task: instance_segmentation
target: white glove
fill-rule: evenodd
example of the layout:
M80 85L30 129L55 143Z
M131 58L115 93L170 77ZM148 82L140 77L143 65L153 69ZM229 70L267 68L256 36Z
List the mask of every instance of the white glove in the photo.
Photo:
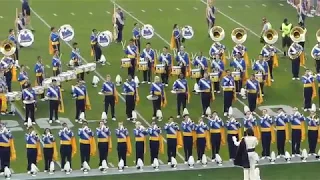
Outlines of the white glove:
M237 142L237 137L236 136L232 136L232 140L235 142Z
M117 26L115 23L114 25L115 29Z

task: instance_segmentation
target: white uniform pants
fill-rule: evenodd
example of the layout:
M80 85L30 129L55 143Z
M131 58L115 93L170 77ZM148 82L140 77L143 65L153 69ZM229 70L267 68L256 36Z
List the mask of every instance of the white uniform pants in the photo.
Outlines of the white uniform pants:
M250 166L249 170L248 168L244 168L244 180L257 180L256 177L257 179L255 172L255 167L257 159L257 154L254 152L249 152L248 155Z

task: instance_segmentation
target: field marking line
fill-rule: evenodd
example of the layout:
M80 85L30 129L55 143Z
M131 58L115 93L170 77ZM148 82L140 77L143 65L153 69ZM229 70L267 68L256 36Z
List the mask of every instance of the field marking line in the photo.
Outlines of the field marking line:
M285 6L281 3L279 3L280 6Z
M69 13L74 16L75 14L73 12Z
M26 69L30 70L30 67L28 66L26 66Z
M231 9L232 7L233 6L229 6L227 7Z
M46 65L47 68L51 68L50 65Z
M141 11L143 12L147 12L146 11L142 9Z
M161 9L157 9L161 12L164 10Z
M108 11L106 11L107 14L112 14Z
M262 4L263 8L264 7L268 6L266 4Z
M177 7L176 10L180 11L179 7L178 9Z
M5 17L1 16L0 16L1 19Z
M158 159L160 165L163 165L165 163L160 159Z
M91 15L93 15L93 13L91 12L88 13Z
M58 15L54 13L53 16L57 16Z
M198 10L198 8L197 7L193 7L194 10Z
M250 8L250 6L249 5L245 5L245 7Z
M113 169L115 166L114 167L113 163L108 163Z

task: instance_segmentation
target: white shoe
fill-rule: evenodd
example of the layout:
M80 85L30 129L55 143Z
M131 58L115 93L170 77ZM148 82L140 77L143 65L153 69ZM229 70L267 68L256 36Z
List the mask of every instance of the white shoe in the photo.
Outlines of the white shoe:
M146 82L147 81L142 81L141 84L145 84Z
M229 159L230 162L233 162L234 159Z
M200 160L197 160L196 163L199 164L200 164Z
M296 80L300 80L300 78L296 78Z
M124 166L124 168L128 168L128 166Z
M44 173L47 173L49 171L45 170L44 169Z
M264 156L260 158L262 159L260 160L263 160L267 157Z
M206 116L205 115L201 115L202 118Z
M130 121L131 119L132 118L127 118L127 121Z
M212 159L211 162L215 162L215 159Z
M292 80L295 80L297 78L292 78Z
M37 123L33 122L31 123L34 125Z
M226 111L224 114L225 117L229 115L228 114Z
M151 82L148 82L148 84L151 84Z
M309 110L305 108L304 111L305 112L307 112Z
M301 157L301 155L300 154L296 154L297 157Z
M292 154L292 158L295 157L295 154Z
M27 122L24 122L25 127L27 124Z
M168 84L165 84L166 87L168 87Z
M264 94L262 94L262 97L264 97Z
M82 120L79 120L78 123L81 124L83 123Z
M269 156L265 157L269 160L271 160L271 157Z
M136 123L136 119L133 119L132 122L135 123Z
M55 120L56 123L62 123L58 120Z
M157 117L152 117L152 120L155 120L156 118Z
M158 121L161 122L163 118L158 118Z
M177 118L181 118L181 116L179 115L177 115ZM320 111L320 108L319 109Z
M44 102L45 100L46 99L42 98L41 101Z
M77 119L75 119L76 124L78 122L80 121Z
M186 162L185 160L184 164L188 164L187 160Z
M102 168L102 166L99 166L99 170L103 169Z
M61 168L61 172L64 172L66 170L62 169Z
M83 169L85 168L80 168L81 171L85 170Z
M4 172L1 172L0 175L4 175Z
M114 117L111 119L114 121L116 121L116 118Z
M274 79L271 79L271 82L274 82Z
M27 174L31 174L31 171L28 171Z
M49 120L49 124L50 124L54 121L51 120Z
M279 159L281 156L279 155L275 158Z
M217 91L218 94L222 92L218 91Z

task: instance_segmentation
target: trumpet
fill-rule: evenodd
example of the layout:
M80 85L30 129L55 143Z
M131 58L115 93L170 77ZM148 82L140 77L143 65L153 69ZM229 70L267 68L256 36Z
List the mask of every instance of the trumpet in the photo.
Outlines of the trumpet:
M231 36L232 40L237 44L242 44L246 41L247 37L247 31L243 28L236 28L232 31Z
M278 33L277 31L273 29L270 29L264 32L263 37L264 41L268 44L272 44L271 45L276 43L278 39L279 35L278 37Z
M215 26L211 28L209 32L209 34L212 40L216 42L219 42L223 40L225 36L225 32L223 28L219 26Z
M16 46L15 43L9 40L3 40L5 41L1 42L0 46L0 50L2 54L6 56L10 56L14 54L16 50Z

